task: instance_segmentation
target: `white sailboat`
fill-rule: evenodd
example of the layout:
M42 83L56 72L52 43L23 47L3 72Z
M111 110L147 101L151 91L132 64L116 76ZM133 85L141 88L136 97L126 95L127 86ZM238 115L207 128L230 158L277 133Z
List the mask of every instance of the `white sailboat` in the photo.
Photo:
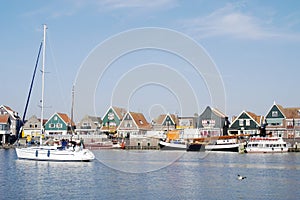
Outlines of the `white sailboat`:
M42 137L40 137L40 146L33 147L17 148L16 149L16 153L18 158L21 159L36 160L51 161L91 161L95 159L95 157L93 153L87 149L84 149L77 146L76 148L70 148L64 147L62 148L58 146L49 146L43 145L42 141ZM43 49L42 72L42 90L41 113L41 136L43 133L43 124L44 104L44 79L45 57L45 51L46 31L47 27L48 26L44 25Z

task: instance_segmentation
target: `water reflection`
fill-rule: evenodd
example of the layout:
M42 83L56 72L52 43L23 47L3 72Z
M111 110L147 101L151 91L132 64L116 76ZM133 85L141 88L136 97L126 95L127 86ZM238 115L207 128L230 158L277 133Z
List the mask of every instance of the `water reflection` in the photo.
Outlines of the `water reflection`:
M219 153L211 153L204 158L202 153L189 152L182 155L181 152L159 152L159 151L155 152L134 152L133 154L126 151L96 151L94 152L110 165L105 165L101 161L96 160L91 163L31 161L17 159L14 151L0 151L0 193L1 193L1 199L61 199L61 198L68 198L68 199L297 199L300 194L300 190L298 189L300 174L300 153L251 155L251 154L219 154ZM167 165L172 159L167 156L171 157L179 156L175 162L159 169L159 167ZM237 173L248 177L242 181L237 180ZM128 171L117 170L119 165ZM161 153L161 156L157 156L158 152ZM148 171L157 168L157 170Z

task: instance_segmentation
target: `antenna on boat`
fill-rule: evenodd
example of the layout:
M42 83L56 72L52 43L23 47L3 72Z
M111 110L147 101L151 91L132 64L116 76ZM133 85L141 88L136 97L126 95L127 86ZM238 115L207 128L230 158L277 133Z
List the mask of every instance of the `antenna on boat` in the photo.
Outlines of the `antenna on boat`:
M44 109L44 93L45 79L44 81L45 77L45 59L46 43L46 32L47 26L45 23L43 26L44 30L43 45L43 52L42 57L43 55L42 62L42 91L41 108L41 132L40 141L40 145L42 145L42 136L44 132L43 125Z

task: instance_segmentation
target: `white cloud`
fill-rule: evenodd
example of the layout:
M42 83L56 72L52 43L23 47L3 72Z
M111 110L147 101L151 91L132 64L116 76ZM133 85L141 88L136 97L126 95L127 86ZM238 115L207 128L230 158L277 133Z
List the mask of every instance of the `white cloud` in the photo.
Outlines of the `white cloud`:
M201 16L196 18L187 20L183 20L180 22L185 30L190 34L197 38L204 38L218 36L227 36L235 38L250 39L255 39L278 38L282 37L291 39L300 38L298 34L291 34L286 31L282 31L274 26L271 19L267 18L263 19L256 17L248 13L243 13L239 11L238 7L232 4L228 4L224 7L216 10L210 14L205 16Z

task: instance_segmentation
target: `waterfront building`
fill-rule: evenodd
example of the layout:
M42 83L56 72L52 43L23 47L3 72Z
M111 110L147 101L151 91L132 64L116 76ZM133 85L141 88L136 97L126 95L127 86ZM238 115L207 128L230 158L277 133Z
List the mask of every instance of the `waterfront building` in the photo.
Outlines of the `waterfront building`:
M156 131L162 131L167 132L171 130L175 130L177 127L178 123L178 119L176 115L175 114L171 114L167 113L169 114L163 114L158 116L156 119L152 120L152 129Z
M264 122L264 117L262 116L257 115L254 113L246 111L242 111L238 117L233 117L233 120L229 128L229 133L232 134L249 134L253 135L261 133L259 131L259 130L261 126Z
M0 143L4 144L7 143L9 136L11 132L10 126L11 128L11 123L10 116L7 114L4 115L0 115Z
M63 113L55 113L48 119L49 120L45 123L44 128L45 135L65 135L70 134L73 132L71 131L75 129L75 123L71 121L71 120L67 114Z
M151 126L142 113L128 112L127 112L121 122L117 130L119 138L120 137L130 138L135 137L141 137L146 136L147 131L151 130Z
M189 116L179 116L177 117L178 121L178 123L176 127L178 129L184 130L185 129L193 129L197 128L198 124L197 122L198 120L198 114L194 114L196 115L191 117Z
M274 102L274 103L266 115L266 120L267 124L266 129L267 133L271 134L275 136L286 138L296 138L300 137L300 107L296 107L284 108L283 106L279 105Z
M2 135L2 137L0 140L2 140L2 143L6 143L8 141L13 142L17 139L20 129L23 124L21 119L18 115L18 112L15 111L8 106L4 105L0 105L0 115L8 115L10 120L10 125L9 130L10 130L9 134Z
M229 125L228 117L223 113L222 112L215 108L211 108L210 106L207 106L203 113L199 116L198 121L198 127L201 137L216 136L226 135L228 134L227 132Z
M107 111L103 117L102 126L100 130L101 132L106 134L109 135L114 135L117 133L117 129L121 122L123 118L127 111L125 110L127 109L111 106Z
M101 123L102 125L101 117L98 117L86 115L86 117L85 115L77 125L76 132L76 133L81 134L86 134L84 135L90 134L94 134L92 135L98 134L100 133Z
M38 119L36 115L33 115L25 122L22 128L22 136L23 138L27 136L40 136L41 132L41 120L39 117ZM43 124L44 126L47 121L47 119L43 119Z

